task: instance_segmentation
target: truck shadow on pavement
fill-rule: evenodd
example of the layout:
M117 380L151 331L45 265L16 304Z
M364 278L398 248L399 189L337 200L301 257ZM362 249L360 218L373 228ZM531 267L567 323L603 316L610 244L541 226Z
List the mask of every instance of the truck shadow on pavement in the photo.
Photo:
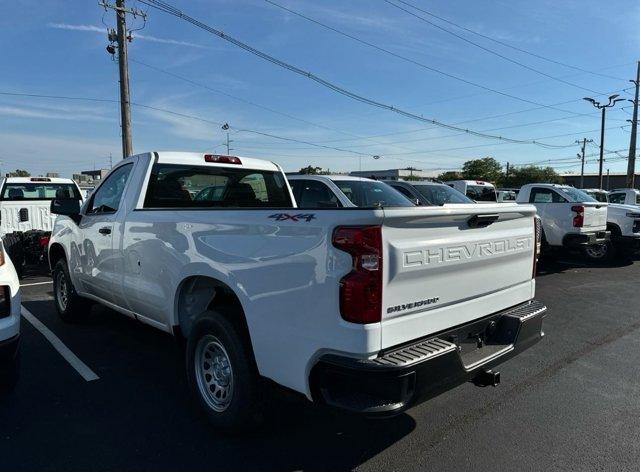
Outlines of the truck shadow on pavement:
M536 277L543 277L547 275L564 272L580 268L594 269L621 268L632 265L634 261L640 259L638 255L629 256L623 255L617 255L609 260L598 263L591 262L580 254L566 251L551 255L543 255L538 262L536 274Z
M21 379L16 391L0 405L0 424L9 439L2 441L9 451L9 470L198 470L203 468L221 470L327 470L344 470L356 467L411 433L416 427L414 420L406 414L387 420L369 420L318 407L301 398L268 388L264 425L250 434L227 436L215 432L190 397L184 373L184 354L172 337L100 306L95 306L83 321L71 326L58 320L52 301L25 302L25 306L53 331L71 350L99 376L99 380L86 382L25 322L23 337ZM24 450L32 450L25 458Z

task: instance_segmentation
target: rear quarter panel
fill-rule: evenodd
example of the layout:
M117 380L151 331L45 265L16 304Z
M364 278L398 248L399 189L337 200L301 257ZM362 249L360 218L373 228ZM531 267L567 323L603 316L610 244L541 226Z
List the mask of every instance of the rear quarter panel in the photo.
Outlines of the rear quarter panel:
M137 210L130 213L125 224L123 239L124 288L131 310L165 326L178 325L176 290L186 278L196 275L212 277L228 285L237 294L244 310L258 367L261 374L295 390L307 393L307 377L314 358L326 352L369 354L380 350L380 324L368 326L355 325L342 320L339 311L339 279L351 270L351 256L334 248L330 242L335 225L380 224L383 215L381 210L344 209L340 210L208 210Z

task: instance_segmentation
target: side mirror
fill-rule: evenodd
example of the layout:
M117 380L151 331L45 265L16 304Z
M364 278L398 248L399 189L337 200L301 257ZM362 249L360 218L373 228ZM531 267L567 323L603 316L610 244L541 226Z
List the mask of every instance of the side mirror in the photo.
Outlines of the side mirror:
M69 216L72 219L77 223L80 218L80 201L72 199L55 199L51 201L50 212L53 214Z

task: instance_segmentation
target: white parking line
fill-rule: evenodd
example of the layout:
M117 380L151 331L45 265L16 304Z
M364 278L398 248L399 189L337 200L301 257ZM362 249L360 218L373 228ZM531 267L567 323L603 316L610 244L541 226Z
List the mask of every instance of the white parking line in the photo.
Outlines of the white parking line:
M39 285L50 284L54 282L52 281L46 281L42 282L39 282L23 284L19 285L22 287L36 286Z
M66 361L88 382L99 379L99 377L85 364L50 330L26 308L22 305L21 310L21 315L35 327L51 344Z

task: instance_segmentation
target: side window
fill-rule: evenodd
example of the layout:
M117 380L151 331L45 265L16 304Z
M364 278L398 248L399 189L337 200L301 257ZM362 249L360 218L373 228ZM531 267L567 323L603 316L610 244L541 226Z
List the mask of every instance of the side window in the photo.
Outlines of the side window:
M394 189L398 191L411 200L414 201L416 198L410 191L405 188L401 186L397 186L392 184L391 185Z
M118 168L112 172L94 193L86 214L111 213L117 211L123 194L128 177L133 167L133 164L127 164Z
M336 195L323 183L315 180L299 180L297 186L296 193L297 203L300 208L336 208L341 206Z
M613 193L609 195L609 203L619 204L623 204L625 200L625 194L623 193Z
M255 173L246 176L239 181L240 184L248 184L252 188L255 195L255 198L261 202L268 202L268 194L265 179L263 175L259 173Z
M562 203L567 201L554 190L546 188L532 188L529 201L531 203Z

